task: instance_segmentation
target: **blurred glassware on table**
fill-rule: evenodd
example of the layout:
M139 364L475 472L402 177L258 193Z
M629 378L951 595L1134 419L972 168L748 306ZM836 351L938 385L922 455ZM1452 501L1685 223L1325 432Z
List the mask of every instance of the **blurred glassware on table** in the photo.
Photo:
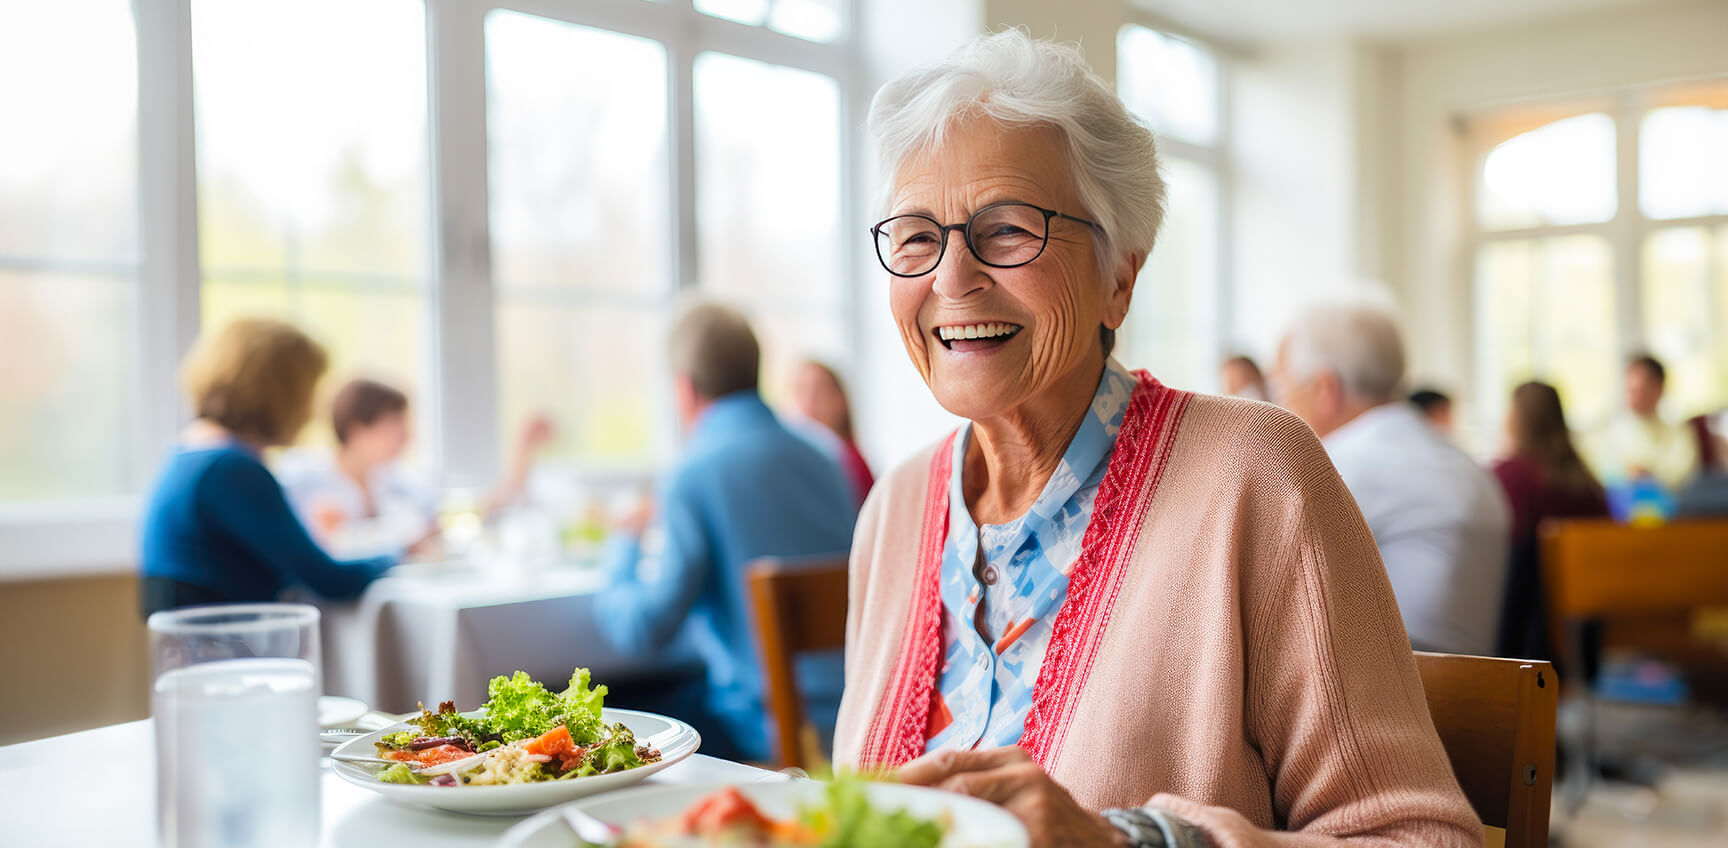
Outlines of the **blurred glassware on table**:
M322 688L319 667L319 610L308 605L271 603L199 607L154 613L148 621L154 677L152 703L158 771L158 833L161 843L177 847L316 846L319 834L318 696Z

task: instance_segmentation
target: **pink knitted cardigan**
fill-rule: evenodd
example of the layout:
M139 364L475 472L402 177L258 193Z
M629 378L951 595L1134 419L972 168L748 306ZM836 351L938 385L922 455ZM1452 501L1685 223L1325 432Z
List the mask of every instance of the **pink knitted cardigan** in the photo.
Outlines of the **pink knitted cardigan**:
M1040 674L1021 746L1087 809L1153 804L1201 826L1219 847L1270 845L1481 846L1482 827L1455 781L1431 722L1406 636L1375 544L1354 502L1309 427L1271 404L1175 392L1142 374L1120 432ZM879 480L861 514L852 554L847 639L847 682L834 743L837 763L856 766L897 766L922 753L941 645L937 574L946 529L950 438Z

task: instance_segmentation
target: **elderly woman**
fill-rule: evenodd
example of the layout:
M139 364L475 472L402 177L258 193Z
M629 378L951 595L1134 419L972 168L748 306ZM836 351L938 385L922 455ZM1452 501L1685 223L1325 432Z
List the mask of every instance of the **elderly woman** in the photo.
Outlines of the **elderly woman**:
M201 340L183 365L182 376L197 417L183 431L159 475L143 519L141 602L143 615L186 605L274 600L288 585L304 586L327 598L354 597L395 562L394 555L345 562L333 560L315 543L291 509L282 489L260 458L264 449L291 444L310 418L316 384L327 367L327 355L318 344L290 324L268 320L240 320Z
M1311 429L1273 405L1178 392L1109 358L1160 221L1163 192L1152 138L1071 50L1010 31L977 40L943 63L890 83L875 97L870 122L889 179L886 219L873 228L894 315L910 358L940 404L970 423L880 481L861 515L852 556L846 689L834 746L839 764L897 769L900 779L976 795L1014 811L1041 845L1482 845L1482 829L1451 773L1427 711L1410 649L1372 537Z

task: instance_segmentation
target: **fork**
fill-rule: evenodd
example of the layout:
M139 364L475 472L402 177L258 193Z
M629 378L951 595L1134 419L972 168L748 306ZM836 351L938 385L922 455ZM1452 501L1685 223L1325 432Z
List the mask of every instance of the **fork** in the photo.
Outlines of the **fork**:
M622 834L621 829L572 806L567 805L561 809L561 814L565 822L583 842L591 846L612 846L617 845Z

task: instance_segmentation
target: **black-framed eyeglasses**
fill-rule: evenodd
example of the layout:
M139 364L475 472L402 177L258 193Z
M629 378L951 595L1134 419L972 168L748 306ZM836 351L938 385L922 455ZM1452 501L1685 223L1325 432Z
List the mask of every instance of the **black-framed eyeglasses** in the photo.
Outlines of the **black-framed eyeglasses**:
M976 211L964 224L944 225L926 214L905 214L886 219L871 228L880 262L889 273L901 277L917 277L935 271L944 256L950 232L960 231L968 248L982 264L997 268L1011 268L1025 265L1037 259L1048 245L1050 220L1060 218L1085 225L1102 234L1103 228L1091 221L1018 201L1005 201L988 205Z

